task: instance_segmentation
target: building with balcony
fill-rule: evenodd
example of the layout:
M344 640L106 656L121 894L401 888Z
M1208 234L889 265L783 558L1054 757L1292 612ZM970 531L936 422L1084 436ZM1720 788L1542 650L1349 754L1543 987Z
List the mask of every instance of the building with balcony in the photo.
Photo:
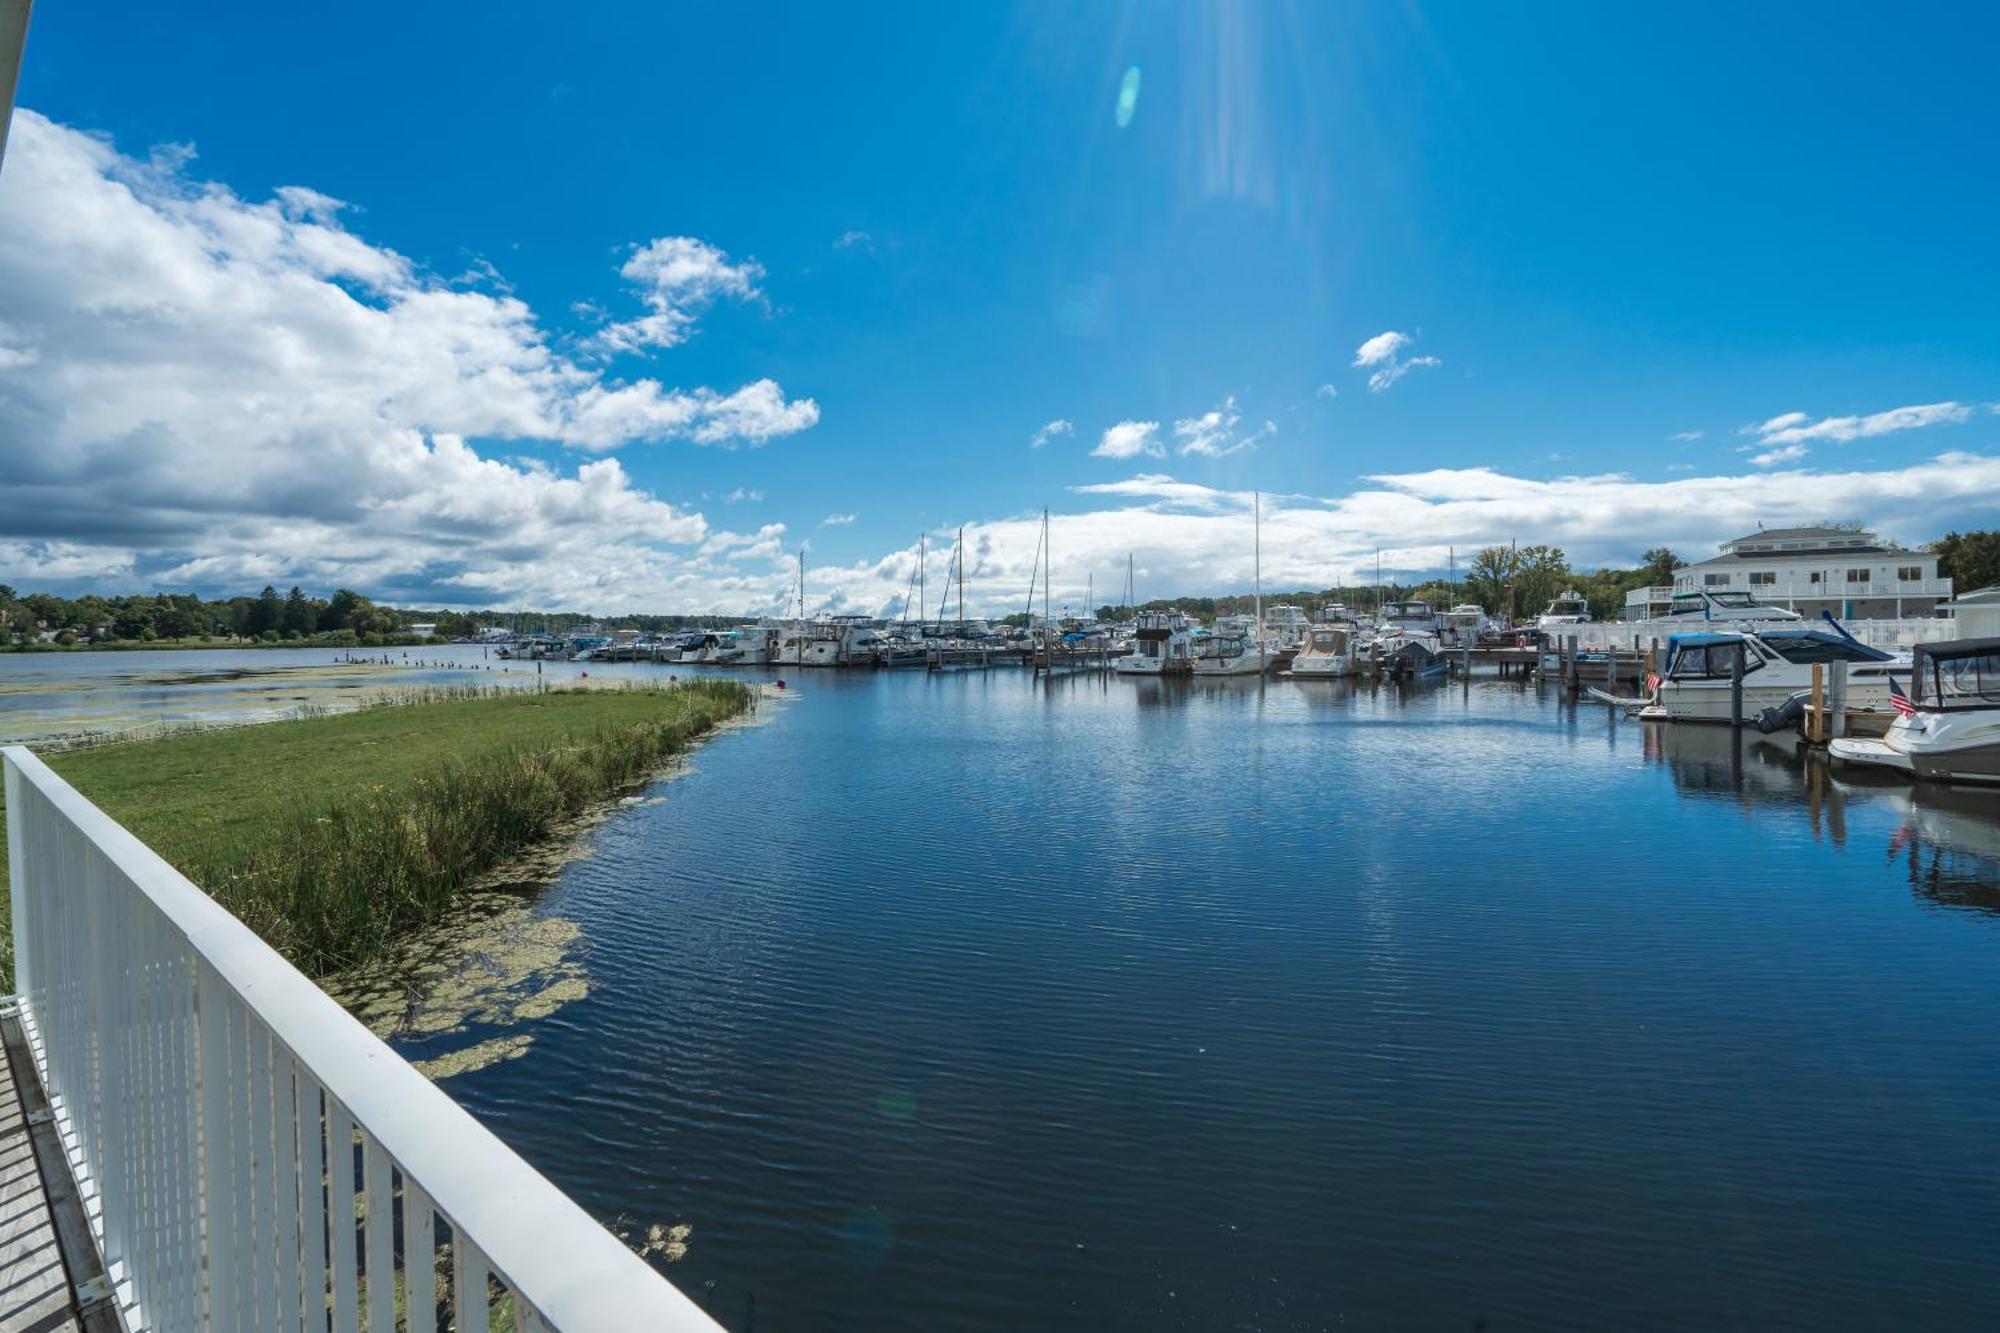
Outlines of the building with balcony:
M1884 543L1872 532L1830 527L1800 527L1762 530L1723 543L1717 556L1676 571L1674 591L1733 591L1813 617L1826 610L1843 620L1929 618L1952 594L1952 580L1937 576L1937 556Z

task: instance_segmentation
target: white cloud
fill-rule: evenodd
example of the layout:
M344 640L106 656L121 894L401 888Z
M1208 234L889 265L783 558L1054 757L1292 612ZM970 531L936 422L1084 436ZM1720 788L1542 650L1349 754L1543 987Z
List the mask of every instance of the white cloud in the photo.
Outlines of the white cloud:
M852 512L843 514L830 514L821 520L820 527L852 525L858 516Z
M1778 464L1796 461L1805 457L1810 452L1806 444L1792 443L1754 454L1751 459L1752 463L1760 467L1768 467Z
M1072 422L1066 419L1054 419L1036 430L1030 440L1029 447L1033 449L1039 449L1056 437L1073 433L1074 427Z
M762 378L734 390L669 390L653 379L614 380L559 353L526 303L482 283L449 283L343 227L339 202L300 186L255 203L192 174L192 152L176 148L140 160L25 109L16 111L0 205L0 291L9 364L0 368L0 525L11 582L43 582L71 568L129 569L134 580L237 587L278 574L318 589L344 582L407 601L470 604L533 599L570 605L656 602L683 558L671 549L703 540L705 519L637 488L624 468L608 458L568 469L515 446L506 461L483 456L468 440L539 441L601 451L640 440L760 441L811 426L819 409ZM658 291L731 290L739 278L673 276L668 256L654 248L642 271Z
M1174 423L1173 430L1181 454L1221 457L1254 447L1258 441L1276 432L1275 423L1267 420L1257 430L1241 436L1236 431L1242 417L1232 394L1221 407L1195 417L1179 419Z
M729 492L724 498L726 503L733 504L744 502L761 502L765 497L762 490L738 487Z
M834 248L840 250L855 248L872 249L872 235L864 230L850 229L837 238L834 243Z
M1435 367L1443 364L1439 358L1429 355L1406 358L1401 354L1415 342L1414 336L1391 330L1372 336L1357 348L1353 367L1371 370L1367 383L1372 392L1383 392L1414 369Z
M665 348L679 345L691 336L696 317L722 296L742 301L761 301L764 295L758 285L765 271L754 259L733 265L724 251L702 240L690 237L660 237L636 248L619 273L636 287L649 313L633 320L609 323L595 334L594 345L609 352L627 352L649 347Z
M1670 436L1671 440L1679 442L1693 442L1703 438L1704 432L1698 429L1679 432Z
M1316 391L1316 397L1330 400L1338 397L1338 390L1336 386L1330 383L1322 383Z
M1162 457L1165 453L1158 439L1159 422L1155 421L1128 420L1119 422L1104 431L1097 446L1092 451L1093 456L1114 459L1128 459L1143 455Z
M1953 401L1901 407L1871 414L1825 418L1815 421L1805 412L1789 412L1744 429L1744 433L1755 435L1760 445L1785 445L1815 441L1841 443L1934 425L1964 422L1973 416L1973 407Z

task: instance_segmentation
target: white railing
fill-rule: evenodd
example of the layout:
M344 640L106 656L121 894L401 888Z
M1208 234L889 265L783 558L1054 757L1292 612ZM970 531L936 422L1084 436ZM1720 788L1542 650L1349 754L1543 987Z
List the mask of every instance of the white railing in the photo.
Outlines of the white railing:
M127 1327L137 1330L256 1330L485 1333L493 1316L522 1331L656 1330L715 1333L708 1316L232 916L24 749L4 753L14 954L19 1011Z

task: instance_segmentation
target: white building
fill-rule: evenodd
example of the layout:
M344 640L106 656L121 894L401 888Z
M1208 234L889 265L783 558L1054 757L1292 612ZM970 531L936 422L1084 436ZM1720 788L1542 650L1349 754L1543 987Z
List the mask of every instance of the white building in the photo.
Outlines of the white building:
M1844 620L1927 618L1952 595L1952 580L1937 576L1937 556L1885 544L1873 533L1824 526L1761 530L1722 544L1718 556L1676 571L1674 591L1747 592L1754 600L1793 609L1811 618L1826 610Z

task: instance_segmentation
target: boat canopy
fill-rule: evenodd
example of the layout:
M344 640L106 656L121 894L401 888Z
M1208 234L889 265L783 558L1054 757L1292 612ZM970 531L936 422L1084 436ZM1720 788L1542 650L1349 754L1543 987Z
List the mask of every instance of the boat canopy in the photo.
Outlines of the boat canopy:
M1894 654L1863 644L1849 636L1816 629L1759 629L1755 634L1788 661L1797 664L1868 661L1875 662L1894 660Z
M1931 708L2000 706L2000 638L1991 637L1916 644L1913 650L1914 661L1912 699L1921 707Z

